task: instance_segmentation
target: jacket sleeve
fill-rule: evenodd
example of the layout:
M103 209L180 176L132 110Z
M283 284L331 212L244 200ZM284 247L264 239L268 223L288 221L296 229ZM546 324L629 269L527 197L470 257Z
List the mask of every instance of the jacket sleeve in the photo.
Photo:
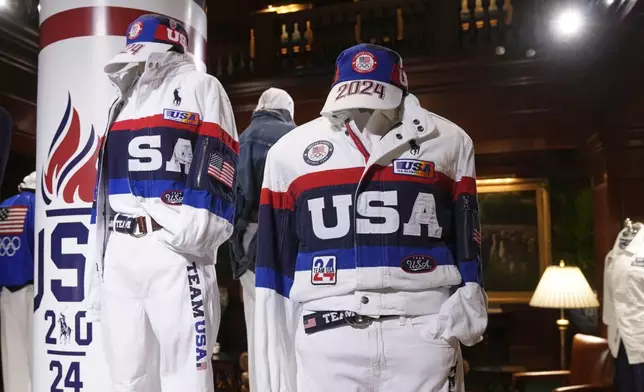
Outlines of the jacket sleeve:
M477 194L474 155L474 151L471 139L465 135L461 145L456 166L456 175L453 193L453 230L452 237L456 243L454 247L459 270L462 278L462 284L442 306L439 315L439 328L443 330L442 335L446 340L455 338L465 345L470 346L479 342L487 326L487 297L484 291L481 261L481 235Z
M192 254L200 257L207 256L214 259L217 248L232 235L235 209L233 192L239 151L238 137L233 112L227 94L217 79L209 78L202 85L205 91L197 92L197 98L203 118L200 123L192 160L183 191L183 201L177 216L178 224L173 227L174 232L167 229L160 232L159 239L167 245L177 251Z
M256 269L255 340L255 371L257 385L262 385L263 392L296 392L296 370L294 346L295 331L300 320L300 305L290 300L289 296L294 278L295 264L298 248L294 200L287 187L280 179L285 168L276 164L273 150L268 152L260 204Z
M613 298L613 290L611 282L613 269L613 248L607 254L605 258L604 274L603 279L603 296L602 321L607 326L615 326L615 316Z
M233 276L236 280L245 272L250 263L243 245L243 238L249 223L250 211L253 206L249 191L252 189L253 181L252 142L246 141L240 145L240 150L238 168L238 174L236 184L236 209L234 225L234 231L230 240L231 259Z

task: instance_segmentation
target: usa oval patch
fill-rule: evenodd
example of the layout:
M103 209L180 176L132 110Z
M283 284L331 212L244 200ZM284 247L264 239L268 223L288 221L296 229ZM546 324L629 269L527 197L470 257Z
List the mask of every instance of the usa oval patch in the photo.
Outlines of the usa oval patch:
M166 191L161 195L161 199L163 203L170 205L181 205L183 201L183 191L179 190L168 190L170 191Z
M419 273L426 273L434 271L436 269L437 263L432 257L424 255L411 255L404 258L401 262L401 267L405 272L414 274Z

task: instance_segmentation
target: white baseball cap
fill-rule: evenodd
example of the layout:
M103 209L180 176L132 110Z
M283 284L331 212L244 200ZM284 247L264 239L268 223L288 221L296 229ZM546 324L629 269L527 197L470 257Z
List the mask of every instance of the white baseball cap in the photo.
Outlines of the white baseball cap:
M151 14L146 14L138 18L129 25L126 34L126 47L118 54L105 66L104 71L107 73L113 73L119 71L127 64L137 62L145 62L148 58L150 54L158 52L165 52L172 49L180 53L186 53L188 50L188 35L185 29L180 23L173 19L163 15Z
M336 70L332 88L320 114L325 115L340 111L361 108L384 110L393 109L400 106L404 95L408 94L408 87L406 74L403 68L401 56L396 52L385 47L371 44L359 44L343 51L336 60Z

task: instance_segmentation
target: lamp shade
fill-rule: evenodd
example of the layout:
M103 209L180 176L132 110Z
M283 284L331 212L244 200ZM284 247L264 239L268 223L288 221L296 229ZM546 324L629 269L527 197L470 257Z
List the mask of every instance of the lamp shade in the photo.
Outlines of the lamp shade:
M599 307L599 303L595 294L581 271L578 267L570 266L565 266L562 260L559 266L550 266L545 270L531 299L529 305L534 307L566 309L585 308Z

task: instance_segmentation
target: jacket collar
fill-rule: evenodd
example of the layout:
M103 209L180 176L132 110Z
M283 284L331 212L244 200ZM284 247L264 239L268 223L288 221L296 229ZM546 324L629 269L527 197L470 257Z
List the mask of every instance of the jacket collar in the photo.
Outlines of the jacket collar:
M398 139L403 145L412 139L418 139L421 141L431 135L436 130L436 125L430 113L421 107L416 97L409 94L403 101L397 112L393 111L387 114L387 116L395 116L398 120L392 119L391 123L393 124L392 128L402 135L402 139ZM351 120L351 111L343 111L330 114L324 114L323 116L328 119L334 130L345 132L345 123Z
M626 252L632 254L630 255L634 255L636 254L643 249L644 245L644 228L640 227L638 231L635 235L634 237L624 250Z
M144 70L141 72L143 64L136 63L117 72L108 75L111 81L118 89L122 97L140 78L140 84L145 84L164 79L168 77L196 70L193 58L190 54L182 54L174 52L159 52L155 53L151 53L146 61Z
M265 109L263 110L257 110L253 112L251 119L252 122L256 119L260 119L263 117L272 117L282 122L290 124L294 124L292 119L288 110L282 109Z

